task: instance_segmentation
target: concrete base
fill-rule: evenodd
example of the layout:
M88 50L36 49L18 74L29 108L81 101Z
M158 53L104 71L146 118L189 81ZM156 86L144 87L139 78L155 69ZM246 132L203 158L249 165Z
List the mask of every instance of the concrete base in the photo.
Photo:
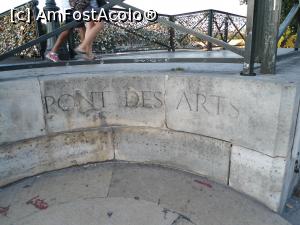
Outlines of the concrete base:
M122 163L106 163L66 169L41 175L23 180L0 190L0 225L37 225L41 224L48 225L62 224L67 225L80 225L84 224L95 225L101 224L128 225L203 225L209 224L214 225L230 224L235 225L245 224L260 225L288 225L289 223L262 205L246 197L223 185L218 184L205 178L182 172L160 167Z

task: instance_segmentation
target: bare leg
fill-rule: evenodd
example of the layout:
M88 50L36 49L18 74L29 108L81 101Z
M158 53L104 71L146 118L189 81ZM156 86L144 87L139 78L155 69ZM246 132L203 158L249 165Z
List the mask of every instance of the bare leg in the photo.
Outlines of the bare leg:
M77 28L77 29L79 33L79 36L82 44L82 42L83 42L85 37L86 29L85 27L81 27Z
M85 38L81 45L79 45L78 49L81 51L86 52L87 55L91 54L92 49L92 45L98 33L102 30L104 26L104 22L97 22L91 21L87 23L86 26L87 27L86 32Z
M67 30L65 31L60 34L51 51L55 53L57 53L64 42L67 40L70 33L70 30Z
M70 34L71 30L67 30L65 31L60 34L51 51L55 53L57 53L62 45L63 45L68 38ZM83 42L85 35L85 29L86 31L85 27L81 27L79 28L78 28L81 41L82 42Z

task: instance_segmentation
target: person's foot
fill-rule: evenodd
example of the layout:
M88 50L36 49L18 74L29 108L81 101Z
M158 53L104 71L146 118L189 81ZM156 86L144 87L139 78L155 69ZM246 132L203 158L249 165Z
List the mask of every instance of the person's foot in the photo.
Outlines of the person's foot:
M75 52L80 55L86 54L86 52L82 49L79 47L78 47L74 49Z
M96 59L96 56L93 54L85 54L84 57L85 60L92 61Z
M88 52L87 55L89 59L94 60L96 59L96 55L94 54L92 53L94 52Z
M59 58L57 53L51 52L50 52L46 54L46 58L54 62L59 62Z

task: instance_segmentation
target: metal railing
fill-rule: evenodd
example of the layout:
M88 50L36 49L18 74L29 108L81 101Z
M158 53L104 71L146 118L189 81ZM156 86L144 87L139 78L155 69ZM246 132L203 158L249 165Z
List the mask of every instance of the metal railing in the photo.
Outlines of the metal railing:
M276 65L277 59L284 59L295 54L286 54L288 55L277 57L278 41L281 36L295 17L297 17L298 24L300 24L299 13L299 1L297 0L291 9L290 12L281 25L280 26L282 0L248 0L247 23L247 36L245 50L246 54L245 55L242 75L255 75L254 68L255 63L260 63L260 72L263 74L276 74ZM298 27L298 44L300 41L300 27Z
M0 50L0 54L4 53L15 47L20 46L31 40L38 38L41 34L41 28L39 23L34 20L34 16L37 12L37 1L32 1L25 3L14 8L17 11L23 11L28 8L31 12L32 17L31 19L31 23L11 23L11 17L10 10L0 14L0 44L1 42ZM41 49L40 45L37 45L17 53L22 57L26 55L33 57L40 57Z
M144 21L137 23L133 22L117 23L112 23L111 26L107 26L104 31L97 37L94 48L98 52L115 52L132 51L149 50L166 49L170 51L174 51L177 49L203 49L212 50L212 47L217 47L211 45L207 42L203 42L200 38L196 38L192 35L169 28L157 22L150 23L144 20ZM240 45L243 45L245 33L246 17L244 17L228 13L214 10L205 10L196 12L174 15L159 14L159 18L174 22L182 26L198 32L204 33L217 39L228 43L237 38L242 40ZM77 43L79 43L79 39L77 38ZM109 44L106 40L110 40Z
M113 25L144 40L147 40L157 45L157 46L166 48L174 51L176 47L185 48L188 45L184 45L186 39L193 36L195 41L193 42L205 41L206 45L209 50L212 48L213 44L230 50L240 55L243 55L243 50L227 43L228 39L229 23L232 23L232 29L237 31L232 35L235 36L238 34L242 36L241 31L245 25L245 18L233 14L229 14L221 11L208 10L206 11L193 12L192 14L181 14L172 16L168 15L160 15L155 23L134 24L132 23L113 24ZM62 26L54 31L39 37L13 49L6 52L0 56L0 61L19 52L31 47L57 35L66 30L77 26L81 22L75 21ZM123 3L123 0L113 0L104 6L105 9L112 9L113 6L118 5L128 10L130 8L133 10L143 12L143 11L127 4ZM244 20L243 23L239 28L234 21L233 16L238 16L238 18ZM187 23L191 17L195 18L191 21L197 23L191 26ZM204 22L206 22L207 31L200 29ZM224 32L220 31L224 26ZM156 30L152 28L156 26ZM116 36L116 32L112 33ZM167 35L162 35L163 33Z
M246 19L236 15L213 10L193 12L193 16L187 14L169 15L160 15L155 23L147 24L128 24L127 28L124 24L114 24L115 26L143 39L154 43L158 46L166 48L173 51L179 46L184 46L184 40L191 37L201 41L204 46L209 50L216 46L226 49L239 55L244 58L244 63L242 75L254 75L254 63L261 63L261 73L275 73L278 37L287 27L299 10L299 2L292 8L290 14L281 26L279 27L280 14L281 10L281 0L248 0L248 8L246 38L246 45L244 49L232 45L228 43L232 38L238 36L245 40L245 36L242 31L245 27L242 21ZM0 55L0 60L4 59L26 49L42 42L59 34L65 30L76 27L81 22L73 21L47 34L41 36L22 45ZM144 11L128 4L124 3L124 0L111 0L102 8L111 10L113 6L117 5L122 7L126 10L130 9L144 13ZM163 27L164 38L156 39L154 30L146 29L151 26ZM204 23L207 30L201 29ZM229 32L235 31L230 38ZM160 37L163 30L159 30ZM148 39L151 35L151 40Z
M98 53L128 52L131 51L156 50L165 50L174 51L177 49L203 49L212 50L213 46L211 44L193 36L164 26L157 22L151 22L144 20L140 22L115 22L105 27L105 30L98 35L93 47L94 51ZM241 41L235 45L244 45L245 35L246 17L215 10L204 10L195 12L173 15L159 14L159 17L175 22L183 26L199 32L207 34L225 42L229 43L234 39L240 39ZM31 30L27 33L23 33L23 41L17 45L25 44L24 40L33 40L45 31L41 31L41 24L34 21L28 26L40 28L33 36ZM43 56L45 49L45 43L43 47L36 46L34 54L29 54L35 56ZM18 28L24 24L22 23L14 24L4 23L0 22L0 26L7 26L18 32ZM16 8L18 10L28 5L36 11L36 6L34 2L30 2ZM0 54L11 48L16 46L0 46ZM74 44L78 45L80 41L78 34L74 32ZM15 44L18 34L14 37L10 37L10 42ZM111 11L128 11L118 8L112 8ZM6 19L10 19L9 11L7 13ZM36 49L40 49L40 54L38 54ZM4 32L3 35L10 35ZM0 21L4 16L0 17ZM0 43L3 43L0 38Z

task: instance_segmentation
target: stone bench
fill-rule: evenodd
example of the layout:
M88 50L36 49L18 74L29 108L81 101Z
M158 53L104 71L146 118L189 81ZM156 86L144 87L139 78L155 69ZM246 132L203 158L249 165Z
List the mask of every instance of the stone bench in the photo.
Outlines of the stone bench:
M160 164L206 176L253 197L275 211L281 211L298 178L294 171L299 151L299 129L296 129L299 104L299 84L272 78L247 78L236 75L204 74L197 74L185 72L105 72L97 71L93 73L75 73L29 77L0 81L0 186L4 186L20 179L48 171L95 162L118 160Z

